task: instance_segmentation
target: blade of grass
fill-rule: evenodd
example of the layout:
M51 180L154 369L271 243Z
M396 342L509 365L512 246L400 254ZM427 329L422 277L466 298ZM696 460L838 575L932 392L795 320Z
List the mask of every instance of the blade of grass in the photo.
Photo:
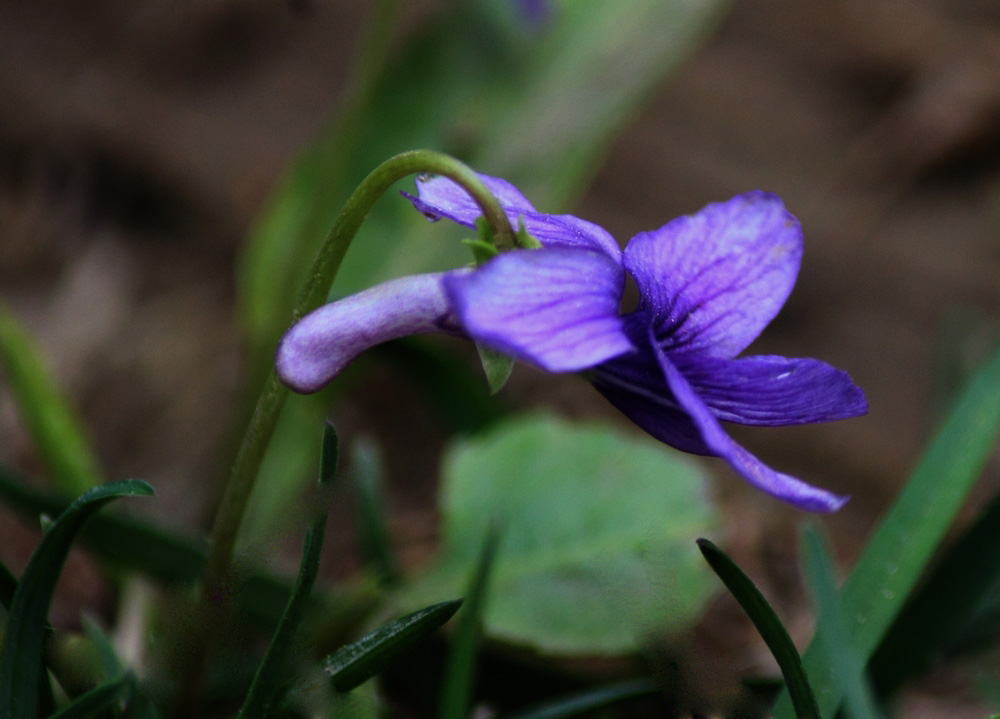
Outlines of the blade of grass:
M153 490L148 484L139 480L128 480L98 486L84 493L65 510L42 537L21 578L11 604L0 654L0 715L12 719L35 719L39 697L39 687L42 682L42 654L46 633L46 617L59 574L74 540L87 519L108 502L119 497L153 495Z
M881 522L843 588L841 599L850 638L863 660L867 660L882 639L957 513L990 454L1000 431L1000 350L969 383L893 506ZM803 661L823 716L831 716L842 698L832 687L830 673L817 651L810 647L804 654ZM779 700L774 713L776 719L788 719L793 716L793 706L785 693Z
M451 618L462 604L462 600L453 600L433 605L409 614L379 628L351 644L345 646L324 659L324 667L336 692L348 692L378 673L394 658L417 644L439 628Z
M623 701L637 697L659 694L660 690L656 683L649 679L638 679L613 684L559 698L504 717L504 719L567 719L608 707Z
M10 387L21 418L53 483L65 493L75 496L103 482L102 472L74 412L46 371L42 358L27 333L4 304L0 302L0 364Z
M353 443L352 464L355 483L355 511L359 537L360 552L364 562L385 585L393 585L399 581L400 574L395 565L386 524L385 496L382 487L383 468L377 446L371 440L360 438Z
M9 609L12 600L16 591L18 583L17 579L7 566L0 562L0 605L5 609Z
M802 534L802 543L806 573L812 592L818 616L817 624L819 628L816 641L825 655L826 664L830 669L836 689L845 696L845 712L850 719L876 719L880 716L865 678L865 666L857 651L853 648L836 589L829 552L822 537L814 525L807 525Z
M290 654L307 608L307 603L318 573L328 511L321 511L313 521L307 532L299 571L290 598L263 659L257 670L238 719L256 719L268 716L277 693L280 674ZM318 483L322 491L329 490L335 477L339 452L339 441L332 424L327 423L324 430Z
M92 719L103 715L125 696L134 692L135 687L134 676L126 673L115 679L99 685L75 698L70 704L52 715L49 719Z
M479 639L485 610L488 587L500 538L499 531L492 524L488 529L478 562L467 593L466 608L461 617L452 640L443 683L439 715L441 719L464 719L468 715L470 698L472 693Z
M802 664L801 658L789 635L778 617L763 595L745 573L723 552L713 543L706 539L698 539L697 544L706 560L747 614L765 642L779 666L794 707L796 716L800 719L819 719L819 711L816 700Z
M936 657L940 657L949 650L1000 580L1000 534L996 531L1000 523L1000 495L996 495L979 516L947 550L918 589L909 599L872 656L869 666L869 675L879 697L890 697L907 680L927 669Z

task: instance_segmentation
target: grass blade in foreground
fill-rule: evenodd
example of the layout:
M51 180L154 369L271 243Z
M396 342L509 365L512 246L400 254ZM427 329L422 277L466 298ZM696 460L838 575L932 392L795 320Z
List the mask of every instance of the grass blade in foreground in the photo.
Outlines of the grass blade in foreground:
M139 480L128 480L98 486L83 494L68 507L44 534L27 565L11 604L0 656L0 716L12 719L35 719L41 675L41 660L45 634L46 617L59 574L75 538L88 518L109 501L118 497L153 495L153 490L148 484Z
M825 662L831 672L837 693L845 695L845 714L852 719L875 719L879 716L865 679L865 663L860 658L851 643L836 588L829 553L818 530L813 526L806 526L802 538L803 553L805 557L806 573L811 587L818 616L817 625L819 629L815 640L825 656Z
M100 716L110 709L121 699L123 694L134 689L134 677L129 674L124 674L118 678L99 685L79 696L70 704L51 716L50 719L89 719Z
M102 473L74 413L46 371L41 358L29 337L5 305L0 302L0 364L9 384L21 418L35 445L53 483L66 493L75 496L103 482Z
M443 719L466 719L476 663L476 652L484 614L486 595L499 541L499 531L493 526L489 526L478 563L467 593L466 610L461 617L453 637L446 667L439 716Z
M697 544L708 563L743 608L764 640L779 666L794 707L796 716L800 719L819 719L819 710L798 652L780 620L766 599L749 578L734 562L713 543L706 539L698 539Z
M390 586L398 583L400 575L395 565L386 524L386 505L383 487L383 469L378 446L371 440L360 438L354 444L352 455L355 507L360 552L366 566L372 570L382 583Z
M566 719L610 706L616 703L637 697L656 694L660 691L654 681L647 679L639 679L618 683L570 695L508 716L503 719Z
M341 693L349 691L381 671L392 659L421 641L439 628L451 618L462 604L462 600L453 600L433 605L409 614L374 631L357 641L340 649L325 659L324 666L334 688Z
M247 719L267 716L274 699L281 670L287 660L308 605L308 600L318 572L327 516L327 512L323 510L314 520L307 532L300 567L291 596L265 655L256 673L238 718ZM332 424L326 423L324 431L318 483L321 489L328 489L335 475L339 450L338 438Z
M965 388L952 412L938 432L903 491L876 530L841 592L841 603L852 642L864 662L868 660L892 623L954 518L990 455L1000 429L1000 353L999 349ZM818 652L811 647L804 654L804 664L823 716L831 716L842 698L832 688L830 673ZM775 710L775 719L788 719L794 715L788 696L781 696Z
M981 607L1000 577L1000 534L996 531L1000 523L1000 494L994 498L971 526L946 551L922 585L906 604L873 655L869 664L869 676L878 697L889 697L908 680L928 668L932 662L955 651L963 633L983 637L970 620Z

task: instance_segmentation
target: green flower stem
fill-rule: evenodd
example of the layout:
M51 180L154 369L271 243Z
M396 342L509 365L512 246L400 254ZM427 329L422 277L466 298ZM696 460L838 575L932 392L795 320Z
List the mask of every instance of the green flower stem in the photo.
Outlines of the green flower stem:
M427 150L416 150L397 155L384 162L365 178L347 201L315 261L310 277L294 311L294 321L326 302L332 283L353 237L379 197L397 181L411 174L430 173L448 177L466 189L479 205L493 232L498 248L511 249L517 246L514 233L499 202L473 171L460 161L438 152ZM237 537L261 462L288 393L272 370L257 403L231 469L213 525L208 559L203 579L203 595L214 599L213 606L219 607L229 595L227 585ZM202 642L200 661L192 662L192 668L200 673L211 632L201 632Z

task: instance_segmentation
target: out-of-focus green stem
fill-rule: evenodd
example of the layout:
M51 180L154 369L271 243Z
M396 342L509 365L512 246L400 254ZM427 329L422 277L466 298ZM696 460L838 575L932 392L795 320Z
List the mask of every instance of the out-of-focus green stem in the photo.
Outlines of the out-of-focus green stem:
M294 311L295 320L320 306L326 299L337 271L354 236L378 198L397 181L411 174L429 173L448 177L466 189L482 210L494 234L498 247L509 249L516 246L514 234L502 207L486 186L468 166L449 156L430 150L416 150L397 155L384 162L365 178L347 201L315 261L311 275ZM257 403L231 469L213 526L208 559L203 577L203 593L215 606L226 605L228 578L237 537L262 459L288 393L272 370ZM195 667L203 663L209 632L203 632L196 641L204 643Z

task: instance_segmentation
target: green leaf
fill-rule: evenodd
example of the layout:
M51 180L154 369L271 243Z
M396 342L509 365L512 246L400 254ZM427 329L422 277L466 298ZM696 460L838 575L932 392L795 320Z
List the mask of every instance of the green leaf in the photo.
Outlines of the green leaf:
M1000 579L1000 501L998 494L936 563L930 573L906 603L874 653L869 664L869 675L879 697L889 697L907 681L929 668L932 662L953 653L961 647L962 639L969 635L982 639L989 634L975 626L976 619L986 611Z
M97 651L104 680L110 680L126 673L126 669L121 662L111 640L100 626L91 618L85 615L82 620L82 626L84 634L90 641Z
M307 609L307 603L318 573L327 516L327 511L322 511L314 520L307 532L298 575L287 605L269 646L252 682L242 709L238 715L239 719L262 719L270 714L277 691L280 674L286 664ZM339 440L333 425L327 422L324 427L318 484L323 489L329 488L335 478L339 452Z
M845 696L845 713L851 719L877 719L879 715L865 678L865 663L852 644L836 589L829 552L818 530L812 525L807 525L802 534L802 544L804 551L806 572L817 610L817 630L815 642L825 656L825 663L829 670L838 693Z
M97 516L82 531L80 541L100 557L118 566L137 570L166 581L192 581L198 578L205 561L205 541L159 528L149 522L121 514L108 512ZM41 514L55 517L64 512L70 503L65 497L31 487L8 469L0 467L0 501L27 518L34 518Z
M28 335L5 305L0 302L0 363L25 426L35 445L53 483L64 492L75 496L102 482L103 478L99 466L75 414L48 374L39 353Z
M396 567L387 528L385 499L382 487L382 465L377 446L372 441L365 438L357 438L352 449L352 463L355 493L355 513L357 520L359 550L365 565L384 583L390 585L398 583L399 573Z
M643 696L659 694L660 690L654 682L648 679L637 679L617 683L595 689L580 692L538 705L512 715L505 715L503 719L567 719L608 707L623 701Z
M695 618L714 589L711 575L690 538L711 532L717 521L706 495L705 478L695 462L646 437L626 436L611 427L595 423L571 423L540 414L508 420L476 438L451 444L443 462L441 554L431 572L400 593L399 600L405 608L427 603L429 597L461 593L476 564L484 524L492 520L503 529L503 542L495 570L484 629L493 638L530 646L548 653L600 655L629 653L639 649L647 633L683 629Z
M17 579L7 566L0 562L0 604L4 609L8 609L15 593L18 585Z
M50 719L91 719L101 716L113 707L127 695L134 692L134 677L130 674L124 674L117 678L99 685L75 698L71 703L56 713L51 715Z
M451 644L443 682L439 715L441 719L464 719L469 714L469 704L474 682L477 652L490 579L495 560L500 531L491 525L487 530L475 571L469 582L466 598L465 610L460 616Z
M966 387L948 418L940 429L905 487L876 530L842 590L841 601L851 640L862 659L867 660L883 638L953 520L990 455L1000 429L1000 350ZM804 655L804 663L823 716L832 715L842 698L833 688L829 668L811 646ZM775 719L787 719L793 715L788 696L781 696L775 710Z
M783 676L796 712L798 719L819 719L820 715L816 700L801 662L801 658L784 626L763 595L745 573L724 553L708 539L698 539L697 544L706 560L750 618L774 657Z
M357 641L343 647L325 659L324 667L334 688L340 692L350 691L381 671L395 657L416 645L448 621L462 604L462 600L454 600L436 604L412 613L379 628Z
M128 480L98 486L86 492L71 504L42 537L23 574L11 605L0 655L0 714L15 719L35 719L41 675L41 661L47 613L59 574L75 538L88 518L110 500L120 497L153 495L153 490L148 484L139 480Z

